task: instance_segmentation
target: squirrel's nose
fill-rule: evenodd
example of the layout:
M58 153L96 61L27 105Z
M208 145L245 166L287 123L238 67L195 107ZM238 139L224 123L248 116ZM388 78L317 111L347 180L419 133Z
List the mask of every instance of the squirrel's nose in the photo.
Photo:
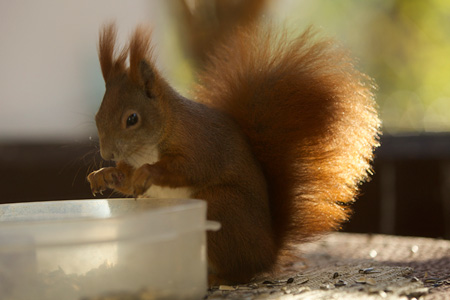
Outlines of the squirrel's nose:
M102 158L107 161L112 160L114 160L114 153L110 151L106 151L103 149L101 149L100 152Z
M102 158L107 161L112 160L114 160L114 145L111 139L106 138L106 136L100 132L99 133L99 137L100 153Z

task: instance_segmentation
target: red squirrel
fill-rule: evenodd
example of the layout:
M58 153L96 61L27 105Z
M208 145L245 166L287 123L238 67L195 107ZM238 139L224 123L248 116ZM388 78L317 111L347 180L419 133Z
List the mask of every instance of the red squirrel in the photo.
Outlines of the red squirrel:
M348 53L330 40L316 39L310 29L295 38L260 23L238 29L210 55L209 63L199 75L193 101L182 96L171 87L156 68L150 43L151 33L141 26L136 29L127 46L120 49L116 44L116 26L110 23L101 30L98 49L101 68L106 87L105 95L95 118L98 131L102 159L115 161L115 166L92 172L88 177L94 195L108 189L136 197L176 197L204 199L208 206L207 218L221 222L222 228L216 232L207 232L209 284L229 284L244 283L288 260L292 246L338 228L348 218L360 184L368 178L374 149L378 146L380 124L373 95L373 84L370 78L356 70Z

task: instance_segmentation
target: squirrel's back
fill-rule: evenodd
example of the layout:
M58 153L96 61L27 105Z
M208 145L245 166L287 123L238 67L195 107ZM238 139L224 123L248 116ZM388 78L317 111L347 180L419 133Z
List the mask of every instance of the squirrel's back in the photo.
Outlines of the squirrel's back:
M274 228L280 251L287 250L291 245L332 230L339 229L341 223L347 220L351 212L350 205L357 195L359 184L368 178L374 148L378 146L378 137L380 125L372 92L373 85L370 79L356 69L348 53L330 40L314 40L314 35L310 29L299 36L291 36L284 30L278 31L267 26L255 25L238 30L210 56L210 62L199 77L199 84L196 89L196 100L227 113L237 122L247 136L252 149L262 166L267 182Z

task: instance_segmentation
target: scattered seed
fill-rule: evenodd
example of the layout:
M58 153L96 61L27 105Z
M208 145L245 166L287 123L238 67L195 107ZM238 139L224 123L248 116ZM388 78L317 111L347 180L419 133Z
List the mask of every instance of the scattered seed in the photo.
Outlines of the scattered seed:
M337 287L346 286L347 284L347 282L343 280L338 280L334 285Z
M415 254L416 253L418 252L419 248L417 245L413 245L415 246L412 246L410 250L411 250L411 252Z
M376 284L376 280L372 278L368 278L366 281L367 284L371 285L375 285Z
M288 284L290 284L294 282L294 278L290 278L285 282Z
M266 285L269 284L274 284L274 282L267 280L262 283Z
M374 272L374 268L372 267L369 268L361 269L360 268L359 273L367 274L374 273L373 270Z
M437 287L441 286L446 282L442 281L437 281L433 286L433 287Z
M439 278L431 277L424 280L426 281L423 282L428 283L434 283L440 280Z
M410 299L415 298L419 299L421 297L429 293L429 289L427 288L422 288L424 289L419 289L415 291L409 293L403 294Z
M309 280L309 278L305 277L306 278L301 278L297 280L297 284L303 284L308 282Z
M365 277L363 277L356 279L356 281L354 282L362 284L366 284L367 280Z
M419 282L420 280L416 277L412 277L411 280L411 282Z
M252 288L248 286L238 286L237 289L240 290L252 290Z
M219 290L226 291L231 291L236 290L236 288L232 286L224 285L220 285L219 288Z
M332 278L335 279L338 277L339 277L339 273L337 272L334 273Z
M320 289L325 290L329 290L334 288L335 287L329 284L324 284L320 286Z
M292 295L298 295L298 294L306 292L311 290L311 288L309 287L292 286L290 286L289 289ZM285 298L289 299L292 297L287 297Z
M378 254L376 250L371 250L369 254L369 255L371 258L375 258Z
M388 295L387 294L385 291L379 291L379 296L383 298L387 298Z

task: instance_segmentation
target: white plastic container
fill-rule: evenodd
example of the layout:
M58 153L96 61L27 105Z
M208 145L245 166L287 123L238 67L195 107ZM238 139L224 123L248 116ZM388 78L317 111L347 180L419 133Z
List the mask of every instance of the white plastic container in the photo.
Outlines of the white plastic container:
M31 299L68 300L129 299L200 299L205 295L207 286L206 237L205 230L218 230L218 223L206 221L206 203L200 200L150 199L106 199L104 200L80 200L6 204L0 205L0 290L1 300L27 300Z

